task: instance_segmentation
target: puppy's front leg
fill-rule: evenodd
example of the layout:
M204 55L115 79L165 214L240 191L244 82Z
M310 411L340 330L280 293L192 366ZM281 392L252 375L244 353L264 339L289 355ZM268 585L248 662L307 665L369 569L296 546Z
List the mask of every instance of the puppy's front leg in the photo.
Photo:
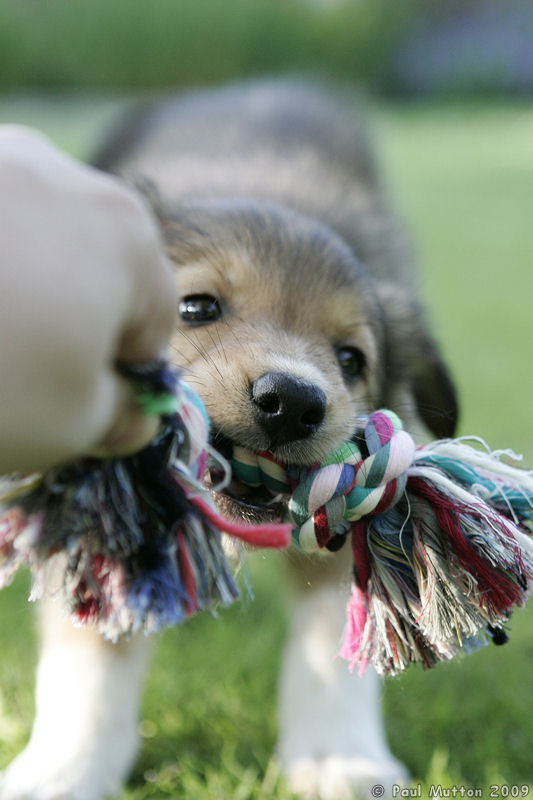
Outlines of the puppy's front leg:
M115 645L106 642L92 630L75 628L62 614L58 604L46 599L42 609L42 650L38 666L36 694L36 716L30 740L26 748L7 769L0 784L0 800L100 800L116 793L131 767L138 748L138 710L142 681L149 658L150 646L147 637L139 636Z
M285 650L280 689L280 732L279 753L292 790L303 798L330 800L370 796L370 789L377 784L384 786L386 796L390 795L392 784L406 781L406 770L391 754L386 743L380 707L380 684L375 673L369 669L363 677L350 673L346 661L334 658L339 649L345 620L349 581L349 559L339 553L332 557L291 560L289 567L290 577L289 632Z

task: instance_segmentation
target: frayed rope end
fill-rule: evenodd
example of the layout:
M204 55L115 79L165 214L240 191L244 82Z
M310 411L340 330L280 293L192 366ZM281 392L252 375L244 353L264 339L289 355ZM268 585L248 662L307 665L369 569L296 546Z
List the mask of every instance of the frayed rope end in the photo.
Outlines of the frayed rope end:
M506 463L507 451L491 453L472 446L463 439L438 441L417 449L394 412L383 410L357 420L354 440L345 443L321 463L306 469L279 464L270 454L234 453L234 471L243 482L251 479L287 496L294 542L306 552L324 548L335 552L349 539L354 557L354 587L348 609L348 621L340 655L361 670L372 664L380 674L395 675L412 662L420 662L428 668L481 644L487 636L498 642L505 640L503 629L514 607L524 604L533 580L533 547L530 526L533 510L533 474Z
M286 548L290 540L290 526L273 524L257 527L226 521L215 512L208 492L200 481L205 470L209 423L202 401L164 362L139 367L122 369L137 387L147 413L163 413L161 429L151 445L128 458L103 460L84 459L46 474L5 480L1 488L0 535L0 585L9 583L20 566L29 566L34 576L32 595L34 600L43 592L43 571L51 557L61 554L63 596L75 623L90 624L110 640L142 630L149 633L180 622L199 610L229 605L240 595L222 545L221 532L258 547Z

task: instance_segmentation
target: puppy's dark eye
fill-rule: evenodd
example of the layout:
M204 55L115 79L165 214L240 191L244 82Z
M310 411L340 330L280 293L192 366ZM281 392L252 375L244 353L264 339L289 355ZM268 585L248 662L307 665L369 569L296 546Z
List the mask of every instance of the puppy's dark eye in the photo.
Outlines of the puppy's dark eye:
M337 347L337 358L345 379L349 381L353 381L360 377L363 370L366 364L366 360L364 354L358 348L346 346Z
M197 294L184 297L179 303L178 310L183 321L191 325L204 325L214 322L220 318L221 312L220 306L218 300L213 296L206 294Z

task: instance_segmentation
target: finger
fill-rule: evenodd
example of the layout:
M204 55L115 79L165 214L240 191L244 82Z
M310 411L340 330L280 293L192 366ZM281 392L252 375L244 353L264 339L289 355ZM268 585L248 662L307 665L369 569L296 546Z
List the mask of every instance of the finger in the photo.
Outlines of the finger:
M146 447L156 435L160 424L160 418L156 415L148 415L142 410L137 398L136 391L131 382L119 376L113 376L114 385L113 389L114 395L114 410L111 416L111 422L103 436L91 450L90 455L101 458L120 457L130 455Z
M132 280L131 305L128 316L124 323L117 358L124 361L137 362L148 361L158 357L165 351L174 332L177 319L177 292L173 266L166 254L158 226L150 210L136 193L131 192L128 197L128 205L131 212L131 229L135 231L135 236L130 235L129 240L131 246Z
M140 363L154 360L163 356L175 331L177 320L177 292L173 270L168 259L162 255L156 264L152 264L153 274L144 279L144 288L139 291L137 306L124 329L117 348L116 358L127 363ZM146 264L146 270L150 270L150 265Z

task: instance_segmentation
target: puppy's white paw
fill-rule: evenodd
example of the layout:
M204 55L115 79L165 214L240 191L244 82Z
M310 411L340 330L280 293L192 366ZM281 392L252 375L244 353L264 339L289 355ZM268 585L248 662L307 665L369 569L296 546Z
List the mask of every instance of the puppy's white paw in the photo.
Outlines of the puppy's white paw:
M151 647L146 637L139 636L113 645L105 641L90 628L76 629L65 617L60 606L53 601L55 583L51 581L49 594L42 606L43 646L37 673L36 700L36 716L29 742L25 749L7 768L0 778L0 800L102 800L117 795L135 759L139 742L138 709L141 686Z
M361 800L386 799L392 797L394 785L405 786L408 780L407 772L401 764L393 760L383 763L379 763L363 757L346 757L331 755L321 759L301 758L294 762L287 771L289 789L304 800L353 800L357 798Z
M42 749L38 752L30 746L17 757L0 776L0 800L100 800L118 795L120 787L120 780L115 771L110 769L104 758L97 767L92 757L86 758L83 753L76 758L67 758L59 752L53 752L53 743L48 750Z

